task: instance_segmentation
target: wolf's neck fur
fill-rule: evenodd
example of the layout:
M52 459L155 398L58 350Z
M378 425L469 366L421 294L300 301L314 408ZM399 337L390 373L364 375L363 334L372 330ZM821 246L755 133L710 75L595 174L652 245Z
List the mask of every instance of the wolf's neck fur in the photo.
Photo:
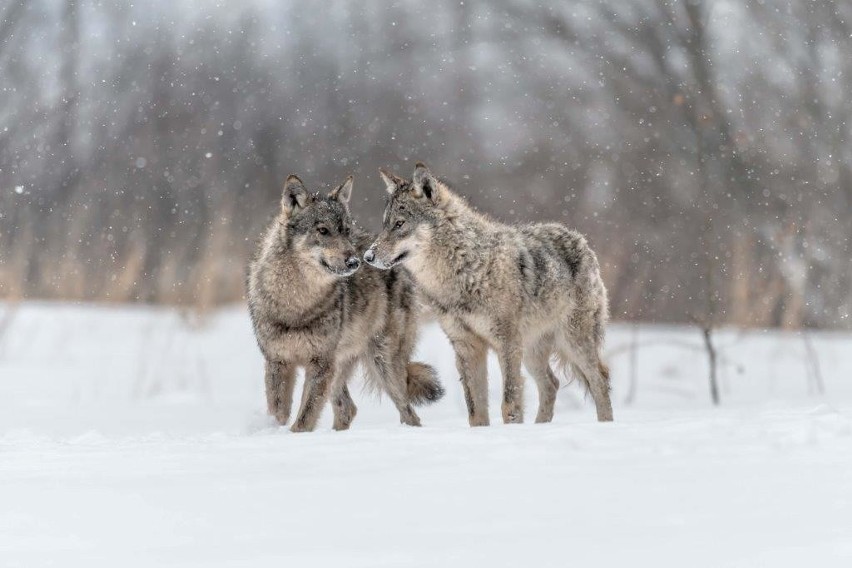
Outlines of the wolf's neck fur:
M461 197L448 192L443 216L431 230L428 240L428 244L422 254L416 255L410 266L411 271L418 283L433 294L451 293L459 289L461 283L474 284L459 278L459 274L483 262L488 255L488 248L492 246L499 232L506 227L489 219L483 214L475 210Z
M468 228L476 231L487 232L491 231L495 223L482 213L476 210L462 197L453 193L448 190L445 198L447 202L444 206L446 219L461 228Z
M263 276L263 285L272 297L278 316L286 323L295 324L311 318L326 306L336 301L337 279L326 273L319 267L305 262L296 255L292 249L286 247L286 227L283 223L270 232L264 244L263 254L268 261L268 269Z

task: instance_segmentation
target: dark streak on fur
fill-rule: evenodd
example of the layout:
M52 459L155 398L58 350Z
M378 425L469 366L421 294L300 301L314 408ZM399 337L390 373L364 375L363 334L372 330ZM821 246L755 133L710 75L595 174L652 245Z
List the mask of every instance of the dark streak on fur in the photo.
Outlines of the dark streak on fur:
M532 257L534 266L534 276L533 296L538 296L541 292L544 282L543 280L547 269L547 260L545 257L544 253L540 248L536 247L531 250L530 253Z
M576 278L581 266L582 259L579 253L574 249L572 254L566 254L564 258L565 261L571 274L572 279Z
M521 282L527 293L532 295L533 291L532 289L534 276L532 270L532 259L527 249L521 249L518 258L518 266L521 277Z
M413 309L414 309L414 288L410 287L404 287L400 292L399 304L402 309L407 311Z
M475 413L475 407L472 395L467 381L466 381L463 376L460 380L462 384L466 404L468 411L469 417L473 417Z
M385 274L385 282L388 296L393 297L395 285L398 278L398 274L396 269L390 269Z
M583 241L575 235L571 235L570 237L557 243L559 247L558 255L565 263L571 275L573 280L580 271L583 262L584 254L586 247Z

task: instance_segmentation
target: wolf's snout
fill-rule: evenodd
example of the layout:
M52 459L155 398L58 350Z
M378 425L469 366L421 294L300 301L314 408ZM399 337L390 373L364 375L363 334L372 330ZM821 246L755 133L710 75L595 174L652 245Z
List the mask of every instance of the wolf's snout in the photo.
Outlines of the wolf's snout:
M357 270L360 266L360 262L359 258L355 256L351 256L346 260L345 264L347 269L352 270Z
M375 253L374 248L370 247L364 254L364 260L369 263L373 262L375 259Z

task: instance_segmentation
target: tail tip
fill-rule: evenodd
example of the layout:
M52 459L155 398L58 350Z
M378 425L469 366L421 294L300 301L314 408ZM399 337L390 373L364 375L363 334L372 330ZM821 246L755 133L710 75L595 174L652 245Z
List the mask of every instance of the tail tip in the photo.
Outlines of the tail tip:
M411 403L418 406L431 404L440 400L445 394L445 390L437 377L437 373L431 366L420 363L411 363L408 367L408 393Z

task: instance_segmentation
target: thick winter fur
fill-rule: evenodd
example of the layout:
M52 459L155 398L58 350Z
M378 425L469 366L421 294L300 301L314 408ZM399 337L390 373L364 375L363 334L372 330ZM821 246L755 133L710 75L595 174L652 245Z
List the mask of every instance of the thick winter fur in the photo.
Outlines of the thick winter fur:
M540 400L536 423L552 420L558 381L549 364L554 354L586 384L596 405L598 421L612 421L609 373L600 356L608 313L607 294L600 275L597 258L582 235L556 223L506 226L475 211L443 181L433 176L423 164L418 163L411 181L381 170L389 195L381 233L364 255L366 262L387 270L402 265L412 274L422 298L437 312L441 325L455 348L457 369L460 373L472 427L489 424L487 391L486 358L488 348L496 350L504 380L502 411L504 423L523 422L523 394L522 363L538 384Z
M268 410L282 425L288 422L291 410L296 370L304 366L306 380L298 414L292 426L292 431L309 431L315 428L326 399L331 394L335 430L348 429L357 409L346 386L358 362L364 365L369 379L389 396L399 411L401 422L416 426L421 422L410 405L437 401L444 393L433 369L426 364L409 362L416 339L417 316L413 285L408 275L402 270L382 271L369 267L361 267L357 252L365 249L372 239L352 225L348 209L352 186L351 177L328 195L309 194L298 177L290 176L285 185L280 212L261 238L256 255L250 265L248 280L248 301L256 338L266 361L265 379Z

